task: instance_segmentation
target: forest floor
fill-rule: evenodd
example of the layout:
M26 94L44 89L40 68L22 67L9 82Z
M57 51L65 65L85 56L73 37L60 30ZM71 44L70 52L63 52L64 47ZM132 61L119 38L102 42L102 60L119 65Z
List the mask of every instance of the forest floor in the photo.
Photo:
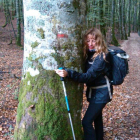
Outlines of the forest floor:
M129 66L129 73L125 79L124 83L119 86L114 86L114 91L113 100L107 104L103 111L104 131L104 140L139 140L140 136L140 125L139 123L140 117L140 87L139 85L140 81L140 37L135 33L131 33L131 37L128 38L128 40L119 41L122 49L126 51L130 57ZM18 104L18 94L20 82L20 78L22 73L23 53L22 49L16 45L14 39L13 40L13 44L9 45L10 39L9 31L8 27L4 28L1 27L5 21L3 17L0 20L0 71L5 71L11 73L0 74L0 140L6 140L13 139L14 128L16 121L16 112ZM88 105L88 104L85 98L85 94L84 94L83 101L83 105L82 118L84 114ZM13 25L16 26L16 24Z

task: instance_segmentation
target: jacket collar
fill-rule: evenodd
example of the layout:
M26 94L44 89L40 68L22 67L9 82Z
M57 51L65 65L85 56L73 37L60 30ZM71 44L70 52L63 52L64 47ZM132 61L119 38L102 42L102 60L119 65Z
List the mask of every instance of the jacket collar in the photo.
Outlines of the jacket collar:
M93 50L88 50L88 54L89 58L91 55L92 57L95 52L96 52L94 48Z

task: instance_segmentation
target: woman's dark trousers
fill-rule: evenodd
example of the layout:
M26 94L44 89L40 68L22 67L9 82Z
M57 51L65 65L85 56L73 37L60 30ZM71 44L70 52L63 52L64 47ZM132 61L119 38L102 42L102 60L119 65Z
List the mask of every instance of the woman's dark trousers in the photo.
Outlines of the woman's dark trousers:
M83 128L84 130L84 134L85 140L103 140L103 126L102 113L102 109L105 107L106 103L90 103L88 108L82 121ZM94 130L92 123L94 122L95 129Z

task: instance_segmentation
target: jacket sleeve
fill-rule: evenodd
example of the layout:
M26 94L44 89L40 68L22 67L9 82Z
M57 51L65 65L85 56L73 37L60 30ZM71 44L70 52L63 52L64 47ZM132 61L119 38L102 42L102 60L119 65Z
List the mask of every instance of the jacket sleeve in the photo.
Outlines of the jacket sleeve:
M99 75L103 74L103 72L106 66L107 60L106 62L103 58L103 55L101 54L102 55L98 55L95 59L93 63L89 69L88 69L86 73L80 73L69 69L65 69L68 73L68 77L74 80L75 81L79 82L80 83L88 83L95 80Z

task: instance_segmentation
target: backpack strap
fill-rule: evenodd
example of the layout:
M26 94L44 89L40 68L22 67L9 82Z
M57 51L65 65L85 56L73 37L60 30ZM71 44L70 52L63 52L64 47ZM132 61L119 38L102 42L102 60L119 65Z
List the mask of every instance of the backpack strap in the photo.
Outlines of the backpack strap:
M106 80L107 85L109 93L110 99L112 99L111 91L110 86L110 82L108 81L110 81L108 77L106 76L104 76Z
M90 87L89 91L90 89L88 98L91 98L92 90L93 89L97 89L101 88L108 87L108 90L110 99L112 99L111 90L110 86L110 82L108 81L110 81L108 77L106 76L104 76L106 80L106 84L104 85L92 87Z
M88 98L91 98L92 90L93 89L97 89L101 88L108 87L107 84L104 85L92 87L91 86L89 90L89 94Z

